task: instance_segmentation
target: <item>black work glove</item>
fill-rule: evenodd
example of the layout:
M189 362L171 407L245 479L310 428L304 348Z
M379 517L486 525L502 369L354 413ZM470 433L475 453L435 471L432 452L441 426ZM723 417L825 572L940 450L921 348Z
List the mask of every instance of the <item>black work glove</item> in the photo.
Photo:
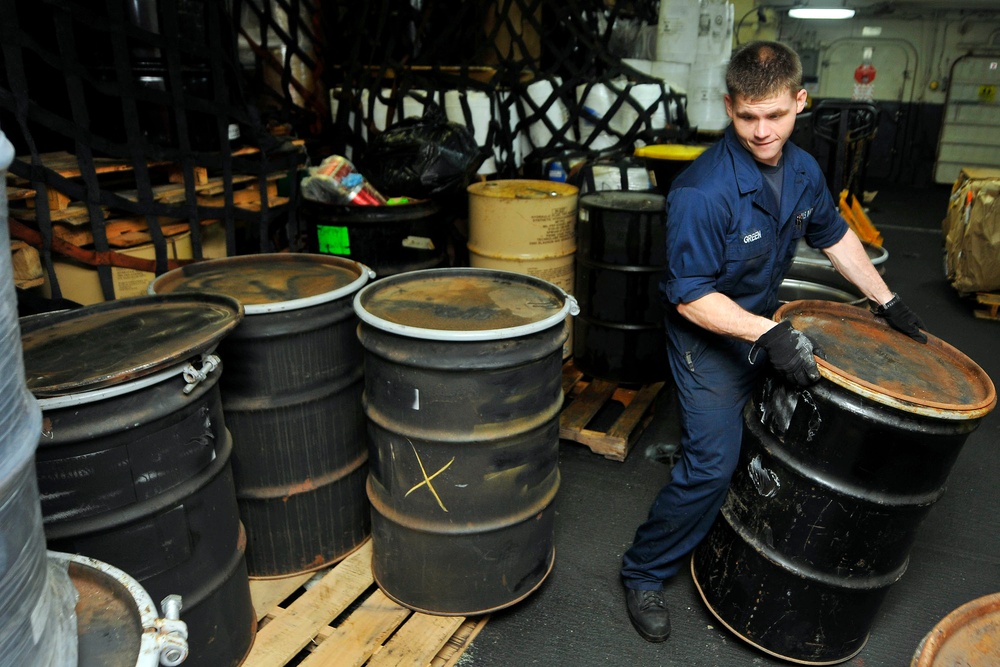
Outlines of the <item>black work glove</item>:
M871 312L878 317L884 318L890 326L919 342L926 343L928 338L921 330L926 328L920 319L901 299L895 292L892 297L885 305L876 305L871 307Z
M784 375L787 380L801 387L805 387L816 383L821 377L814 358L813 344L806 335L792 327L788 321L783 321L759 337L754 345L766 350L773 367Z

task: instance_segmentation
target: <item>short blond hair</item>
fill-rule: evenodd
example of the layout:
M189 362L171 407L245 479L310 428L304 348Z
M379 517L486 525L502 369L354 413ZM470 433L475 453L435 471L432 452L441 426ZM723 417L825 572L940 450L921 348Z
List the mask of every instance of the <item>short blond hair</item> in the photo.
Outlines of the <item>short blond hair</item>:
M782 43L769 41L755 41L742 46L732 54L726 73L727 91L732 99L739 95L751 100L760 100L775 96L785 92L797 93L802 87L802 64L796 52Z

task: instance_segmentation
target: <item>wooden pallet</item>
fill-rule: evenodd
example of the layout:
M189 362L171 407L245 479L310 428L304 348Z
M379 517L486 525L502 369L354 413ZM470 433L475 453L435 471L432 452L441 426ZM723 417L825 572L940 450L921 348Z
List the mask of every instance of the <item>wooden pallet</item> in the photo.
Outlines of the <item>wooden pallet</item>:
M651 419L653 402L666 383L660 382L644 385L637 389L622 387L616 383L595 378L589 380L570 360L563 365L563 392L572 401L563 410L560 416L560 438L574 441L587 446L594 452L616 461L623 461ZM601 409L612 401L617 401L626 407L606 432L586 428Z
M242 667L282 667L295 665L305 667L452 667L489 619L485 616L475 618L435 616L412 611L393 602L375 586L371 568L371 545L370 541L332 568L315 575L310 573L285 578L251 581L251 593L259 624L254 644Z
M976 293L976 303L987 307L974 310L974 314L977 318L993 320L996 321L1000 319L1000 294L983 292Z

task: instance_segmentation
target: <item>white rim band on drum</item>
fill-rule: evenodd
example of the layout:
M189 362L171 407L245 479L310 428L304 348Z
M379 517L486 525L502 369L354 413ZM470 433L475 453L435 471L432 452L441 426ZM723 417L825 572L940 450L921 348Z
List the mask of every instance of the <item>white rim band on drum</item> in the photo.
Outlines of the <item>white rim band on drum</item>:
M360 300L365 290L359 291L354 298L354 310L360 319L373 327L399 335L430 340L449 341L482 341L514 338L542 331L563 322L568 315L577 315L580 311L576 299L557 286L549 284L558 292L565 302L558 312L536 322L520 326L497 329L467 331L463 330L445 330L414 327L389 321L372 314L365 309ZM488 269L463 268L461 271L471 273L494 274L499 271ZM410 278L424 272L415 270L404 275ZM429 269L428 273L435 273L439 270ZM369 288L380 287L377 282ZM514 274L521 278L526 277L522 274Z

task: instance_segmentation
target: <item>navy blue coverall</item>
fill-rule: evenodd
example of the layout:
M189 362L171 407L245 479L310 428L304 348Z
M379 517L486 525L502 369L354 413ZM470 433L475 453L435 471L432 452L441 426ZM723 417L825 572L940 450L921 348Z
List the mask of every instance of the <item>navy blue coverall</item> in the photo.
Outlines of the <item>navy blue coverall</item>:
M625 587L656 591L681 568L683 558L705 537L723 502L738 458L742 439L742 411L767 355L750 360L751 343L709 332L678 315L674 304L690 302L715 291L724 294L751 313L769 318L778 307L778 288L791 263L797 242L803 235L810 246L823 249L837 243L847 231L814 158L789 142L783 148L783 185L779 204L751 155L738 141L731 125L721 140L698 157L672 184L667 203L667 271L659 289L667 307L668 358L677 390L681 416L680 457L673 467L670 482L660 490L644 523L638 527L632 547L624 554L621 574Z

